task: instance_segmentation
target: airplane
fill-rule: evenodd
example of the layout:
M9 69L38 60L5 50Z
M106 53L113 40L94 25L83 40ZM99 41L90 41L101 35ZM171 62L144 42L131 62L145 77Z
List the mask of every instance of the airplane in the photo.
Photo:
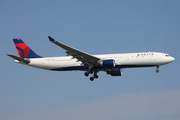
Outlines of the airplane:
M57 41L50 36L48 36L49 40L53 43L62 48L66 51L67 55L68 56L58 57L44 57L40 56L33 51L29 46L20 39L13 39L15 45L20 57L14 55L8 54L6 54L14 59L15 59L15 63L26 65L33 67L47 70L62 71L84 71L84 75L88 77L90 73L91 75L90 80L93 81L98 78L97 72L102 71L103 71L112 76L122 76L123 74L123 69L126 68L148 67L157 67L156 71L158 74L159 70L159 66L167 64L173 62L175 59L168 54L159 52L148 52L132 53L114 54L110 54L92 55L76 49L72 47L66 45Z

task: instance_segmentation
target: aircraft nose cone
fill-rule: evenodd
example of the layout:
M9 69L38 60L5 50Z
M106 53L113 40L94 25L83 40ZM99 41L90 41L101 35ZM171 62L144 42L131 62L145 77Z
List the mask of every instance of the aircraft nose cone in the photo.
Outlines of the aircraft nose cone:
M172 62L176 59L173 57L172 57L171 58L170 62Z

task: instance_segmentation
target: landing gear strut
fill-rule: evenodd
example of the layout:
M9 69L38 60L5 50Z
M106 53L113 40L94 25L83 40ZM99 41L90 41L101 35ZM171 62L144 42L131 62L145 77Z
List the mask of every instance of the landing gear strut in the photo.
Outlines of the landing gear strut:
M159 70L159 66L158 65L156 71L158 74Z
M92 77L90 77L90 79L91 81L94 81L94 79L97 79L98 77L97 73L98 71L89 71L84 73L85 76L87 76L88 78L89 74L93 74L93 76ZM94 73L94 74L93 73Z
M89 76L89 74L93 74L93 76L92 77L90 77L90 79L91 81L94 81L94 78L96 78L96 79L98 78L97 72L98 72L97 70L93 70L92 68L95 66L93 64L89 64L89 66L88 66L88 71L85 72L84 75L87 77ZM94 73L94 74L93 74Z

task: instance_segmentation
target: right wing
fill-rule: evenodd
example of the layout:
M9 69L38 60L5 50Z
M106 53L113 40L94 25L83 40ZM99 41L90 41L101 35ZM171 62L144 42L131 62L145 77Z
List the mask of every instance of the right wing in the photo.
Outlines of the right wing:
M68 46L59 42L54 40L52 37L48 36L48 37L52 43L53 43L66 50L67 55L69 55L74 56L72 57L78 59L78 61L81 61L84 65L97 64L97 62L101 59L89 54L76 49Z

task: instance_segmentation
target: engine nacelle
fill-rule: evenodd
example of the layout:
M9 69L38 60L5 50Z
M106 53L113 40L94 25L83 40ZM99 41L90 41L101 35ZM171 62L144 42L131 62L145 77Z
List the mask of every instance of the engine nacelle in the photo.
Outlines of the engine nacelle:
M107 71L107 74L110 74L112 76L122 76L123 74L123 70L121 69L115 69L117 70L113 70Z
M115 61L112 59L108 60L102 60L98 61L99 64L104 67L115 67Z

